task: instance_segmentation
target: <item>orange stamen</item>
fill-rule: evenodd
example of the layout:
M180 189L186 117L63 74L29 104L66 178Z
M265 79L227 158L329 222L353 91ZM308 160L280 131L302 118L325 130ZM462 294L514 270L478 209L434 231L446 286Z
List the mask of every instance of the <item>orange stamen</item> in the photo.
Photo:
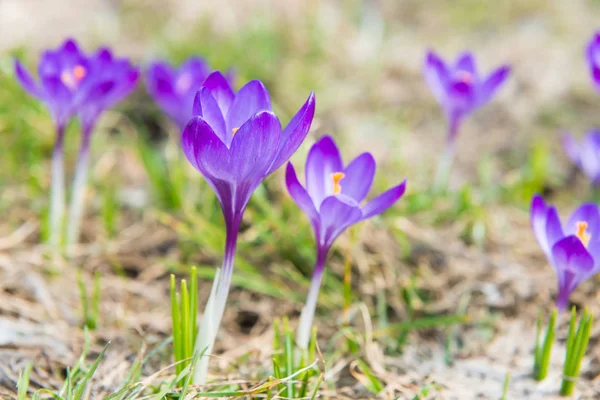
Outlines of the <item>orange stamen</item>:
M333 193L336 194L340 194L342 189L340 182L345 176L345 174L341 172L336 172L330 175L334 185L333 188Z
M233 128L232 131L232 136L236 136L235 135L240 128Z
M76 82L78 82L80 81L86 76L87 72L86 68L80 65L76 65L73 69L73 78L74 76Z
M460 80L465 83L471 83L473 79L472 74L468 73L470 72L463 71L461 74Z
M587 233L588 223L584 221L579 221L576 223L577 229L576 236L578 237L583 244L586 248L591 238L591 234Z

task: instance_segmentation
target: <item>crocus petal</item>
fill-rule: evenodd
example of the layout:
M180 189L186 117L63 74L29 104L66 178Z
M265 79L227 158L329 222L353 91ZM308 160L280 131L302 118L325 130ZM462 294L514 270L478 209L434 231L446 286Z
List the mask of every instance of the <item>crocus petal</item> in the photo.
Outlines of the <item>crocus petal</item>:
M579 151L580 163L581 168L586 175L588 177L593 181L597 179L600 175L600 132L594 131L586 133Z
M147 80L149 93L158 100L165 96L171 99L175 100L176 98L173 88L174 72L171 66L162 62L154 62L149 68L147 72Z
M564 135L563 134L562 139L563 149L572 162L578 166L580 166L580 150L579 145L570 133L568 133Z
M349 204L343 201L338 196L330 196L323 200L319 210L320 218L320 229L318 233L318 238L319 244L324 246L329 247L338 236L349 226L361 220L362 214L359 208L355 205Z
M308 217L315 229L318 224L319 216L315 207L308 193L298 180L295 170L292 164L288 162L286 169L286 185L291 196L298 206Z
M184 153L191 164L203 174L208 179L217 179L224 180L228 178L229 174L225 171L223 171L219 162L221 160L227 160L229 157L229 151L225 145L221 140L214 132L208 123L200 117L193 117L184 129L182 136L182 146Z
M576 209L568 220L565 226L565 233L568 235L575 235L578 230L577 222L583 222L587 223L587 228L586 233L595 238L600 236L600 216L597 205L590 203L585 203Z
M483 83L478 94L478 105L481 106L488 102L496 92L509 75L511 70L509 66L502 66L490 74L487 79Z
M592 78L597 87L600 88L600 32L596 32L590 41L587 47L586 53L589 66Z
M222 170L219 160L226 160L229 156L229 151L225 145L220 139L212 130L209 124L200 117L193 117L184 129L182 136L182 147L186 157L194 167L202 173L208 183L212 188L217 196L221 204L226 222L231 220L245 205L239 203L239 210L236 210L236 204L234 183L229 180L229 172Z
M333 194L333 182L331 176L334 172L343 172L343 165L340 153L333 139L329 136L324 136L312 146L309 152L306 163L305 170L306 188L316 207L319 208L323 199L329 195Z
M449 74L448 69L443 60L432 51L428 51L427 54L423 70L423 74L426 82L439 104L443 104L446 102L448 83L449 85Z
M386 191L370 201L364 206L362 208L363 220L379 214L383 212L393 205L404 193L406 189L406 178L401 184Z
M148 92L164 111L174 120L179 124L182 123L183 116L182 104L179 97L175 92L173 87L174 75L174 71L168 64L161 62L154 62L149 68L147 72L146 80ZM187 118L185 124L189 120L191 108L186 114Z
M546 203L540 195L535 195L532 200L531 207L531 224L537 240L545 254L550 258L551 256L551 247L548 243L546 232L546 225L548 210Z
M217 102L208 88L202 87L198 93L195 101L193 110L194 114L202 116L205 121L209 123L213 130L225 144L228 148L230 145L233 138L232 132L227 131L224 118Z
M72 102L73 94L69 91L58 77L43 77L41 83L44 89L46 102L58 124L66 124L73 114L74 112Z
M473 55L469 52L465 52L458 56L454 67L455 70L459 70L466 71L474 77L478 76L477 75L476 64Z
M345 175L341 182L342 193L352 198L358 203L365 199L371 187L375 175L376 165L374 158L370 153L363 153L357 157L345 168L344 173Z
M224 163L231 172L232 179L239 183L245 182L250 185L258 185L267 172L273 161L277 153L281 136L281 126L279 120L272 112L266 111L261 111L252 117L239 128L232 141L229 153L229 159L219 161Z
M189 73L192 78L200 77L200 80L194 79L193 82L197 85L201 85L204 81L208 75L209 69L208 65L205 60L198 57L189 57L180 67L178 71L180 75L185 73Z
M227 125L227 130L232 131L238 129L252 116L261 111L271 111L271 101L267 90L263 84L257 80L249 82L240 89L236 96L226 117Z
M61 51L70 56L75 57L79 55L80 51L78 46L75 40L71 38L67 38L63 44Z
M220 107L224 117L226 117L233 102L235 97L235 95L226 78L219 71L215 71L208 76L202 85L204 87L208 88Z
M557 304L564 308L571 293L582 281L588 278L594 267L594 262L591 256L579 239L575 236L567 236L555 244L552 248L552 260L557 272L559 292Z
M600 237L592 237L587 247L588 251L594 260L594 266L593 270L590 274L594 275L600 272Z
M270 172L275 171L293 155L307 136L311 126L315 111L315 96L312 91L304 104L294 117L291 120L283 131L281 140L279 153L270 169Z
M15 60L15 74L18 81L23 88L31 95L35 97L41 97L40 94L39 89L36 83L31 75L24 67L19 60Z
M565 234L564 234L561 222L556 209L554 206L548 208L546 219L546 239L550 252L555 243L564 238Z

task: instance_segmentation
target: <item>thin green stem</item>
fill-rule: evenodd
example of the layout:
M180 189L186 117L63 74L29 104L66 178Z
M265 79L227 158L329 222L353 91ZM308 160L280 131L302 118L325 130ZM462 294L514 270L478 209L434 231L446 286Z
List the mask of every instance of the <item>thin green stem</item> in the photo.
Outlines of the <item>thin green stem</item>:
M540 322L541 318L538 319L538 331L536 337L535 359L534 366L534 376L536 380L541 381L547 377L550 361L552 347L555 339L556 329L557 312L555 309L551 315L544 339L542 343L539 342L539 337L541 329Z
M171 273L170 280L170 290L171 310L172 324L173 346L173 350L174 360L176 364L175 368L177 376L181 372L182 366L179 362L181 353L180 348L181 344L180 339L180 312L177 295L176 287L176 283L175 276Z
M563 378L560 391L560 394L564 396L572 396L576 382L579 377L582 362L589 343L593 321L593 316L586 307L583 312L575 331L575 309L573 308L570 321L565 360L563 371Z

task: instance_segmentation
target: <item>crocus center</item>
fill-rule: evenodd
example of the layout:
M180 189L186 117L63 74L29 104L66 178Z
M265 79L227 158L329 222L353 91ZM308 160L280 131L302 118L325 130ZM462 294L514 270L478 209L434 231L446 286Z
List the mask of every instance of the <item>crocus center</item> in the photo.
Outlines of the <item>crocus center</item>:
M459 76L459 81L460 81L467 84L471 84L473 80L473 75L470 73L466 71L461 71L460 75Z
M591 234L587 233L588 223L584 221L579 221L576 223L577 229L576 236L579 238L583 245L587 247L588 244L591 238Z
M80 82L87 74L87 70L84 66L80 65L76 65L70 70L65 70L62 72L60 77L63 84L69 88L74 90L78 86Z
M342 189L340 182L345 176L345 174L341 172L336 172L330 175L333 182L333 193L336 194L340 194Z
M190 74L189 73L185 73L178 77L178 78L175 84L176 90L179 93L183 93L187 92L190 87L192 83L192 78Z
M235 135L240 128L232 128L232 136L236 136Z

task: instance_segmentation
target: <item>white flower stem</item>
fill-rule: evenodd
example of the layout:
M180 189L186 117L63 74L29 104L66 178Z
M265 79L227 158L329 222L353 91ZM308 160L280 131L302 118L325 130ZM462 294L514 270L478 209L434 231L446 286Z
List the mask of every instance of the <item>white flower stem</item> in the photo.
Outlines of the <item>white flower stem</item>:
M461 120L461 114L449 114L449 122L445 148L440 157L438 164L433 186L434 192L439 193L444 192L447 188L455 152L455 144Z
M61 240L64 214L65 201L63 147L64 137L64 125L57 126L57 136L52 155L51 166L51 178L49 216L49 231L48 242L55 250L59 248Z
M446 190L448 184L450 173L452 166L455 152L453 143L449 143L444 150L439 159L433 187L435 192L442 192Z
M78 243L79 239L81 220L83 215L85 203L85 195L87 183L88 171L91 129L83 129L82 138L73 184L72 191L67 230L67 236L66 243L68 248Z
M236 218L226 223L227 229L225 251L222 270L217 272L211 289L211 293L202 318L200 322L199 330L194 351L202 355L194 369L193 385L205 385L208 372L208 364L212 353L224 312L230 288L236 250L238 230L241 218Z
M296 343L298 347L304 350L308 348L311 335L312 327L317 304L318 297L322 281L324 269L324 265L327 254L327 249L318 248L318 253L310 288L308 293L306 302L302 310L297 330Z

